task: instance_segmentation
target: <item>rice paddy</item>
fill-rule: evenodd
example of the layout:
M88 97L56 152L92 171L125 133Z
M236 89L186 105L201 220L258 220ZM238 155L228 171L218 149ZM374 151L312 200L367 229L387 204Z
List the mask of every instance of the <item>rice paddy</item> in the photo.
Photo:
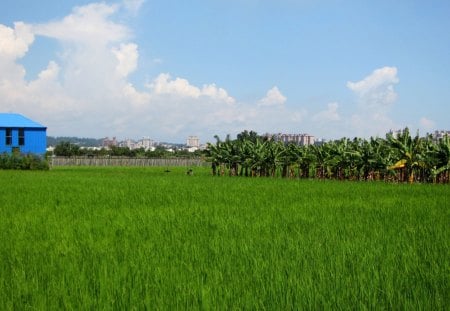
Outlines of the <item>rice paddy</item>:
M450 187L446 185L416 184L388 184L380 182L348 182L260 178L212 177L207 169L197 168L191 176L182 168L129 168L90 168L71 167L40 171L0 171L0 310L97 309L127 310L154 309L282 309L415 309L444 310L450 303Z

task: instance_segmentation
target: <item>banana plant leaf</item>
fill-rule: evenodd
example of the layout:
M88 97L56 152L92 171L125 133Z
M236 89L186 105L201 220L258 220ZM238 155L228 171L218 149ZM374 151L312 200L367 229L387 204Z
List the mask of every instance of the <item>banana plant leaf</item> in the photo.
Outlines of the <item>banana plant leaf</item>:
M403 160L400 160L393 165L388 167L388 169L392 170L404 168L406 164L407 160L405 159L401 159Z

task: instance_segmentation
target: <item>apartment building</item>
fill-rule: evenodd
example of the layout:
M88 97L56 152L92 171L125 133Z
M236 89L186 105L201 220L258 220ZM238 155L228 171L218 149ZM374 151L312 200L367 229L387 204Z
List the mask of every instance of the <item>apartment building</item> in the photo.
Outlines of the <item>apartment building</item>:
M291 143L304 146L309 145L313 145L315 142L315 137L311 135L305 133L303 134L293 134L279 133L277 134L266 134L267 137L276 141L280 141L286 144L291 144Z

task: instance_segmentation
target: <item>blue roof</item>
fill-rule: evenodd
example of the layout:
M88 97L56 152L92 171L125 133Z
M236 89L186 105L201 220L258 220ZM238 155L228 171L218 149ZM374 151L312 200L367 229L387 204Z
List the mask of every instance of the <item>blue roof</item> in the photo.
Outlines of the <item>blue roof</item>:
M11 127L32 128L46 128L46 127L21 115L20 114L6 113L0 113L0 127Z

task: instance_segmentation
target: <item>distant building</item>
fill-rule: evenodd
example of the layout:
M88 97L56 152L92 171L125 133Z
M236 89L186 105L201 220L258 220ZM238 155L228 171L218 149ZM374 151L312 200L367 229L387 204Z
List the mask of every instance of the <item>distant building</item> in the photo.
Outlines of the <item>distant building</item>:
M292 143L298 145L305 146L310 145L314 145L315 139L315 137L311 135L307 134L291 134L279 133L277 134L266 134L267 137L274 140L275 141L280 141L284 143L284 144L288 144Z
M399 136L403 134L403 130L392 130L392 129L387 133L393 136L394 138L398 138Z
M198 137L196 136L189 136L186 141L186 145L189 147L194 147L199 148L200 146L200 141Z
M433 140L437 142L442 139L446 136L450 137L450 131L446 130L437 130L431 135L433 136Z
M130 149L130 150L143 148L143 149L147 150L145 151L154 149L155 142L149 138L145 137L138 141L135 141L131 139L125 139L125 140L118 143L119 148L120 147L126 147Z
M134 140L130 139L124 139L126 140L122 141L119 143L119 147L126 147L132 150L133 149L134 149L136 144Z
M118 144L116 138L117 137L113 137L111 140L109 137L107 137L103 139L102 146L105 147L117 146Z
M154 146L155 142L149 138L148 137L144 137L135 144L135 148L144 148L146 151L151 149Z
M46 127L19 114L5 113L0 113L0 153L10 153L14 152L23 153L45 154L46 150Z
M435 130L432 134L431 132L432 139L433 141L438 142L446 136L450 137L450 131L448 130ZM391 129L388 134L392 135L395 138L397 138L404 133L404 130L393 130ZM410 135L415 135L415 134L410 132ZM427 136L429 135L428 133Z

